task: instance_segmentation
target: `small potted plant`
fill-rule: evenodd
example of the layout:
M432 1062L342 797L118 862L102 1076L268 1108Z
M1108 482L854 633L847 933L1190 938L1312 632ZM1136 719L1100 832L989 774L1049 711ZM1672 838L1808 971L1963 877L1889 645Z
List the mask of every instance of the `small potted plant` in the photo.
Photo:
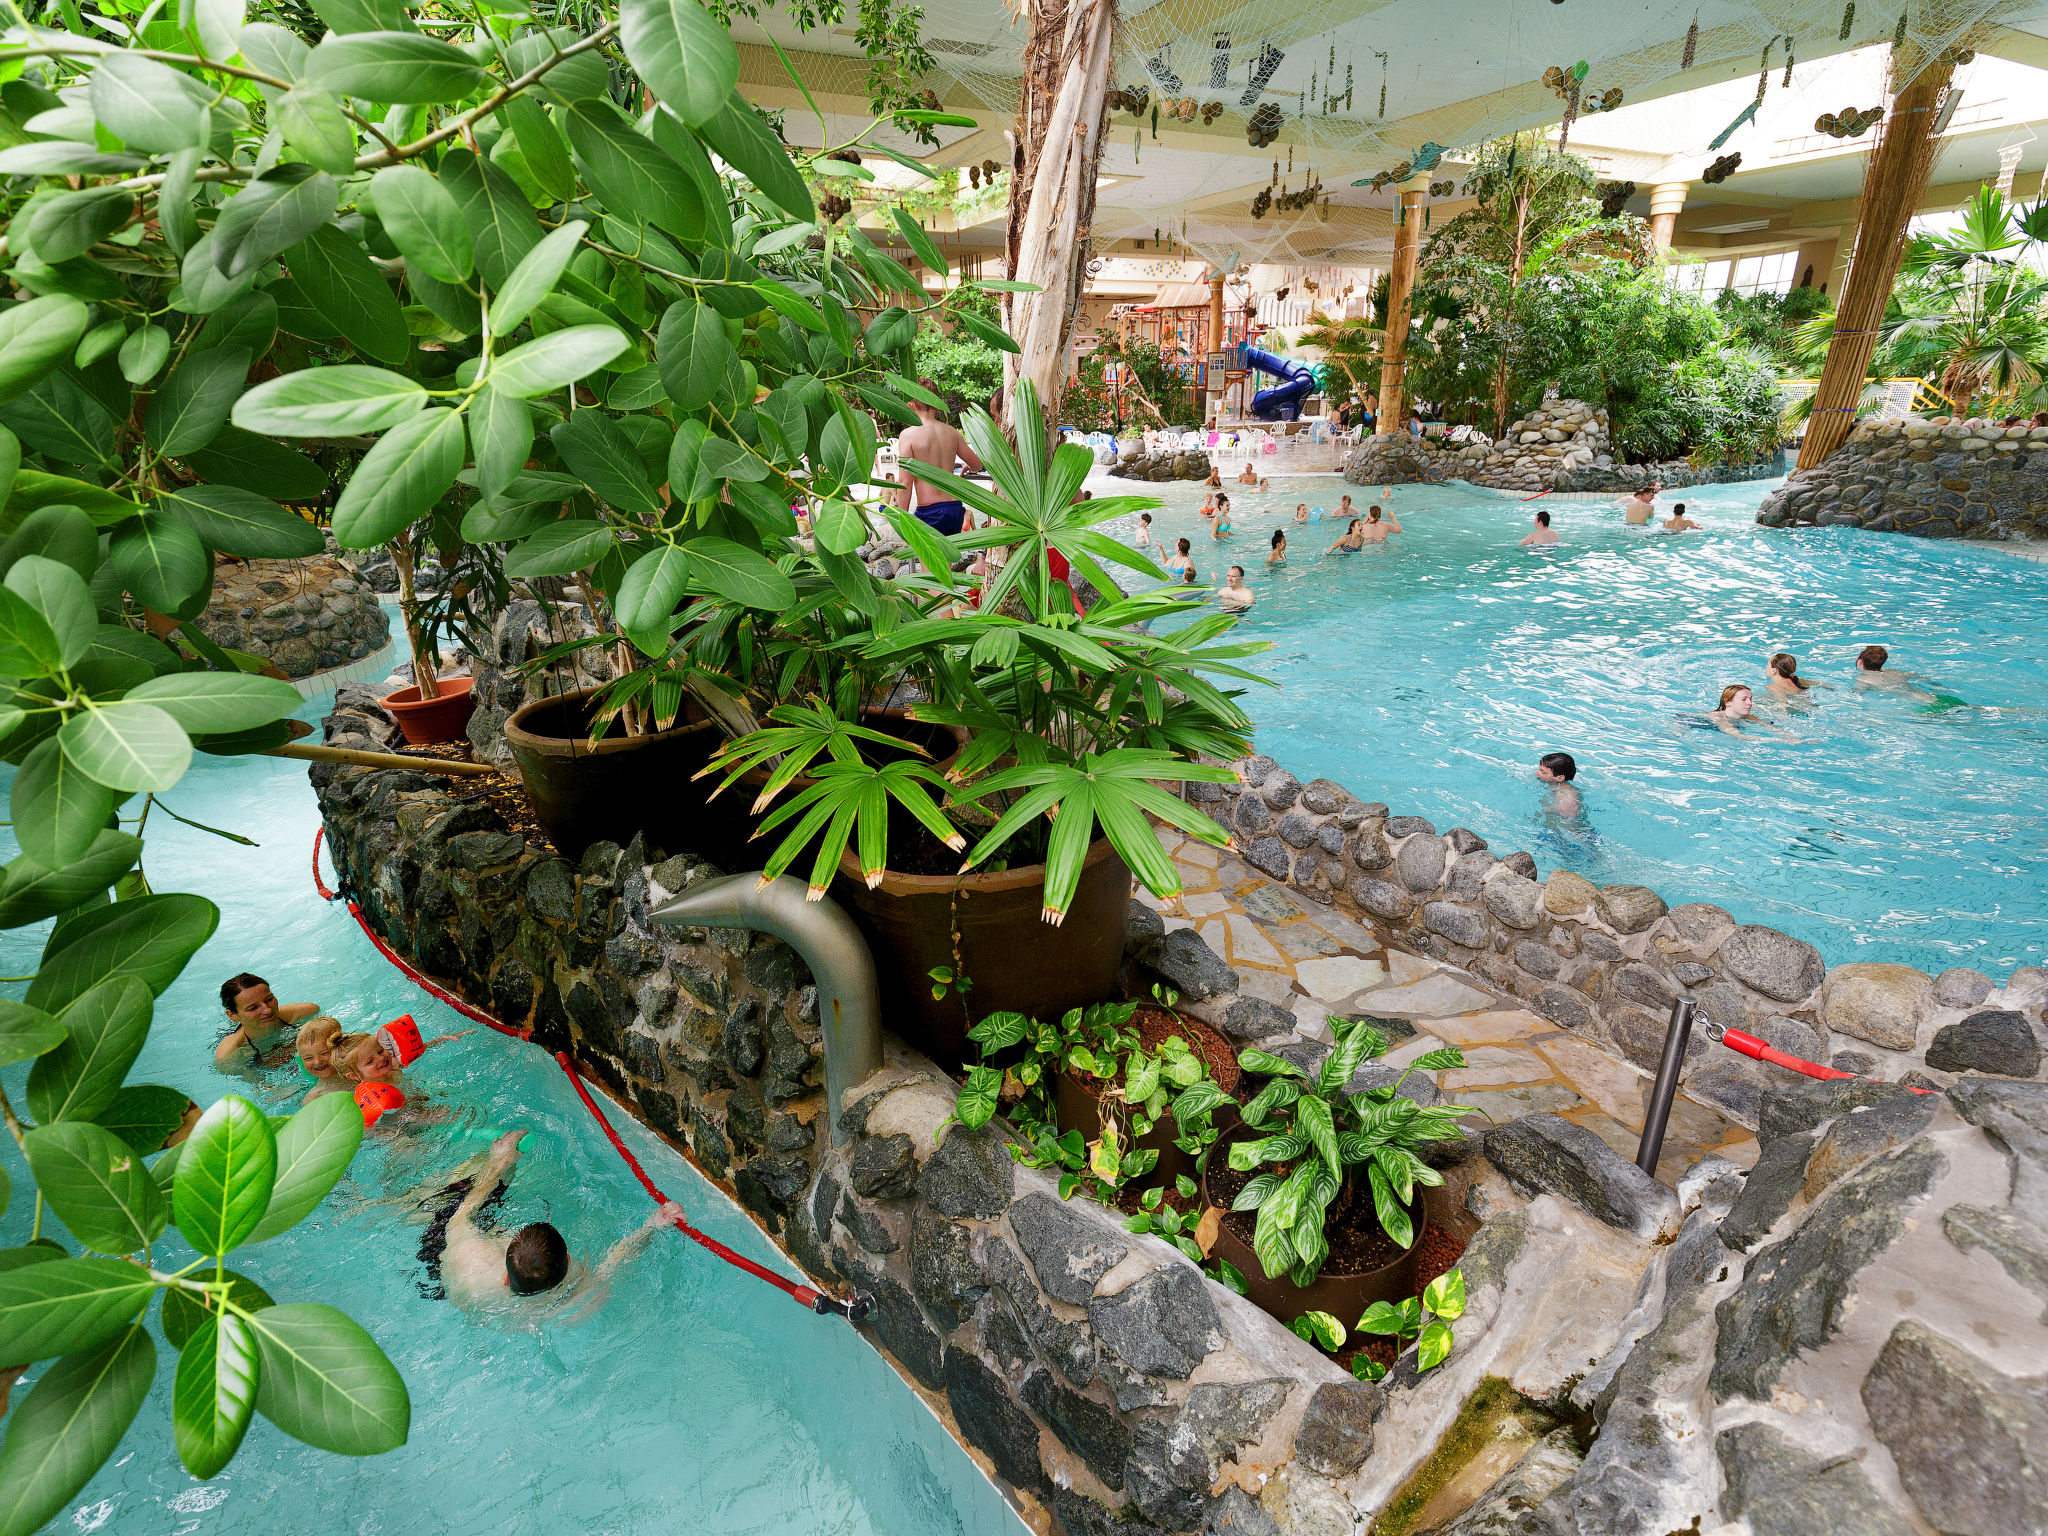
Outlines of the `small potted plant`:
M1416 1247L1428 1226L1419 1187L1443 1182L1418 1154L1424 1144L1461 1136L1458 1119L1478 1111L1458 1104L1424 1108L1397 1093L1402 1080L1351 1095L1344 1090L1359 1067L1387 1050L1387 1037L1363 1019L1332 1019L1336 1046L1313 1073L1271 1053L1247 1048L1238 1059L1244 1070L1269 1080L1240 1110L1242 1125L1223 1137L1224 1159L1211 1158L1203 1177L1203 1199L1225 1211L1211 1252L1243 1274L1250 1299L1289 1325L1310 1314L1359 1319L1378 1300L1398 1305L1415 1292ZM1427 1072L1463 1066L1462 1053L1448 1046L1418 1058L1409 1069Z
M473 679L468 675L444 677L440 674L440 643L443 633L456 627L457 604L468 594L455 592L455 583L444 574L443 584L431 594L423 597L416 584L414 528L408 527L391 540L390 549L398 573L400 610L410 652L413 681L383 697L382 705L395 718L407 743L415 746L461 741L475 702L471 692Z

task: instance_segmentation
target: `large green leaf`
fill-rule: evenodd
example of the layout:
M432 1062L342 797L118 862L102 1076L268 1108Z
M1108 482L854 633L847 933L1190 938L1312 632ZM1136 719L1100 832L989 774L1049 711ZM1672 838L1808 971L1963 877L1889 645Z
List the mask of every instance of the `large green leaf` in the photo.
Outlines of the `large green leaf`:
M189 733L221 733L248 730L289 716L305 702L296 689L284 680L246 674L183 672L151 679L132 688L126 698L131 702L145 702L165 712Z
M618 423L597 410L574 411L568 420L552 429L550 436L565 465L602 500L632 516L659 518L662 508L640 454Z
M26 1097L30 1112L39 1123L93 1120L113 1103L148 1034L153 1011L150 989L134 976L120 976L99 982L60 1010L55 1020L67 1033L63 1042L36 1061L30 1072Z
M116 530L110 550L110 565L123 586L142 606L166 613L174 612L209 586L212 572L207 550L190 523L172 511L153 504L142 515Z
M139 169L146 163L141 155L96 152L90 145L78 141L49 140L21 143L0 151L0 175L25 175L126 174Z
M719 111L700 122L699 132L727 163L741 172L778 206L802 222L815 222L817 215L808 187L779 140L745 99L733 91Z
M408 31L380 31L328 37L313 49L306 66L309 81L342 94L379 102L410 104L437 104L457 101L484 82L483 72L467 53L451 44Z
M567 144L542 105L529 94L523 93L508 100L502 110L530 172L545 192L565 201L576 195L577 183Z
M112 51L102 56L89 81L88 94L94 117L133 150L154 154L207 147L209 132L209 106L214 94L199 82L163 64L134 54Z
M504 566L505 574L516 579L545 575L565 575L575 573L603 558L613 547L613 533L607 525L592 519L568 519L549 524L524 539L505 555Z
M157 1288L148 1271L111 1257L62 1258L0 1272L0 1357L17 1364L92 1349L123 1330L140 1313Z
M105 466L114 463L120 424L100 401L68 373L54 373L45 377L19 398L0 406L0 420L30 447L45 455L74 465Z
M250 263L238 275L230 276L223 269L218 258L221 249L216 226L192 243L181 260L178 285L172 294L171 307L189 314L211 314L249 295L258 279L269 271L269 263L259 260ZM264 204L253 201L246 212L252 219Z
M55 738L41 742L24 758L15 776L11 793L11 807L17 838L24 853L48 869L59 870L86 856L114 809L115 797L112 790L93 781L65 758Z
M338 1310L324 1305L300 1303L271 1308L253 1315L262 1363L257 1410L286 1433L317 1448L344 1455L375 1455L405 1443L409 1432L410 1402L399 1374L366 1331Z
M727 335L723 317L708 306L686 299L671 306L662 317L657 340L657 360L665 387L679 410L694 413L716 403L728 412L736 406L744 381L738 355Z
M258 493L233 484L195 486L169 490L158 501L177 510L207 546L223 553L248 558L305 558L321 553L325 541L318 526ZM277 450L307 466L324 479L324 472L288 450Z
M160 1322L165 1341L179 1351L216 1310L213 1299L206 1294L179 1288L166 1290L160 1310ZM231 1269L221 1271L229 1286L229 1301L247 1311L252 1312L275 1306L274 1300L258 1283ZM182 1144L158 1163L158 1173L182 1148ZM160 1188L165 1182L159 1177ZM329 1095L338 1099L344 1095Z
M305 369L255 386L238 401L230 417L236 426L253 433L287 436L340 436L375 432L395 427L421 412L428 399L422 384L386 369L355 365Z
M58 648L59 665L68 668L76 664L90 647L98 620L86 581L72 567L41 555L29 554L12 563L5 576L6 589L29 604L47 622Z
M329 1094L306 1104L276 1132L276 1174L268 1208L262 1219L243 1241L260 1242L290 1229L312 1212L345 1172L364 1136L362 1113L345 1094Z
M40 1126L28 1132L21 1146L45 1201L84 1247L107 1254L127 1254L142 1251L163 1231L168 1215L164 1199L140 1156L111 1133L93 1123L76 1121Z
M624 333L609 325L583 325L552 331L506 353L493 363L489 376L490 387L500 393L521 398L537 396L565 387L612 361L633 345Z
M430 172L413 165L398 165L378 170L369 188L379 222L410 264L447 283L466 281L475 268L474 240L457 201Z
M696 240L702 237L705 221L704 209L687 174L667 153L628 124L607 100L591 100L576 103L568 112L568 137L585 177L611 214L642 224L653 224L681 239Z
M396 295L361 245L335 225L322 223L284 254L290 273L307 300L363 354L386 364L402 364L411 353L411 340Z
M310 458L265 437L229 425L223 427L206 448L180 456L184 464L212 485L169 490L160 499L175 500L209 543L223 552L253 557L296 557L319 552L322 542L317 528L312 531L313 548L247 550L216 539L194 507L195 502L217 510L230 522L240 521L246 503L237 501L233 510L207 498L226 488L259 496L267 506L276 506L272 498L291 501L308 500L321 496L331 483L328 471ZM306 535L294 532L291 542L302 545ZM239 537L252 538L257 533L252 525ZM307 520L288 514L303 525Z
M128 335L118 351L117 360L122 375L129 383L138 385L146 383L155 377L168 359L171 346L169 333L162 325L146 324Z
M513 268L542 238L542 229L531 205L507 173L465 149L456 149L444 156L439 173L443 185L455 196L470 227L474 244L477 270L492 288L500 288Z
M691 581L734 603L776 612L796 602L795 585L766 557L726 538L702 536L690 540L684 548L690 558Z
M82 512L100 529L110 528L140 514L142 509L138 504L94 484L73 478L24 468L17 473L6 512L7 521L23 517L30 512L58 506L72 507Z
M124 1084L111 1104L94 1116L94 1121L145 1158L163 1150L163 1143L182 1124L191 1101L184 1090L149 1084Z
M0 929L16 927L54 917L105 891L133 866L141 851L141 840L124 833L102 828L82 858L55 870L24 854L0 870Z
M33 1059L63 1043L66 1033L64 1025L47 1013L12 999L0 998L0 1066Z
M666 649L669 637L669 622L687 587L690 560L682 548L664 543L632 563L627 569L613 600L619 623L642 651L656 656Z
M666 105L687 123L697 126L718 113L739 78L739 58L726 26L693 0L625 0L620 9L622 41L630 63Z
M133 193L117 186L87 188L36 202L33 213L22 222L28 246L40 260L52 266L81 255L129 222L135 210Z
M173 1189L173 1207L179 1230L198 1253L211 1257L220 1257L240 1245L259 1224L268 1206L276 1173L278 1148L264 1112L245 1098L229 1094L204 1112L181 1152Z
M226 423L229 412L246 383L251 353L241 346L221 346L187 355L152 396L144 420L146 437L161 453L177 456L205 447Z
M411 30L412 24L403 0L310 0L312 10L337 34Z
M29 1536L60 1514L117 1447L148 1393L155 1372L155 1344L139 1324L92 1351L65 1356L46 1371L6 1420L6 1440L0 1447L0 1532L7 1536Z
M229 199L209 236L215 269L230 281L252 273L262 263L298 245L333 216L340 195L336 180L325 172L297 173L311 169L302 164L286 163Z
M69 919L53 934L26 1000L30 1005L59 1012L91 988L129 975L140 979L154 997L179 975L188 959L213 933L220 919L217 907L203 897L186 893L161 893L128 900Z
M475 462L477 492L486 502L497 497L509 487L531 456L535 438L534 413L524 402L486 386L472 399L469 415L469 434Z
M464 464L466 439L462 415L453 409L425 410L387 432L362 460L335 506L331 525L338 543L345 549L366 549L385 544L410 524L426 514L454 484Z
M0 577L4 577L18 561L33 554L59 562L89 581L99 565L98 534L90 519L76 507L46 506L28 514L0 547Z
M11 589L0 587L0 669L19 677L54 673L62 665L63 644L48 622L29 601Z
M490 302L490 317L494 334L507 338L556 286L588 228L587 220L570 220L554 230L521 257Z
M258 1392L259 1360L250 1325L233 1312L205 1318L181 1351L174 1379L172 1409L174 1439L180 1460L195 1479L208 1480L224 1468L237 1451L252 1416Z
M191 746L188 736L169 713L150 704L125 700L93 707L68 719L57 735L61 747L71 762L87 775L118 791L162 791L174 787L191 763Z
M91 310L76 298L48 295L0 310L0 404L17 397L74 352L90 321Z
M357 144L355 130L346 113L342 99L329 89L303 83L284 93L276 100L274 119L286 142L298 151L309 165L327 173L342 177L353 170Z

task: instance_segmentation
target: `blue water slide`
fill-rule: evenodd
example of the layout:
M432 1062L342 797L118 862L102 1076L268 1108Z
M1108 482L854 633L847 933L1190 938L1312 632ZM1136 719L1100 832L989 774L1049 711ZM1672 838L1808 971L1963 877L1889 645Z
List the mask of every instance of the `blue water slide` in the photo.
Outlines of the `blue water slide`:
M1261 348L1248 346L1243 350L1247 367L1271 375L1282 382L1254 394L1250 407L1252 416L1261 421L1296 420L1300 418L1303 402L1315 391L1316 383L1312 370L1305 363L1279 357Z

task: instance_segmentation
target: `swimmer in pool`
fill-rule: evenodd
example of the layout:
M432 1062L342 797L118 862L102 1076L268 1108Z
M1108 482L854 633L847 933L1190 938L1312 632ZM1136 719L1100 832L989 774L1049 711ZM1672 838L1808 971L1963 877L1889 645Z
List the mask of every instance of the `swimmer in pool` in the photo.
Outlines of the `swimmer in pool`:
M289 1045L286 1029L319 1012L317 1003L279 1004L268 982L252 973L241 973L220 985L220 998L231 1027L216 1045L215 1060L218 1066L260 1067L279 1047Z
M1309 520L1310 515L1308 504L1300 503L1296 507L1292 522L1298 525L1305 525Z
M1276 529L1271 537L1271 551L1265 562L1269 567L1283 563L1286 557L1287 539L1284 531Z
M1559 543L1559 537L1552 529L1549 511L1539 510L1534 515L1535 527L1523 540L1519 541L1519 547L1554 545Z
M1657 526L1663 533L1681 533L1685 531L1700 531L1703 526L1685 516L1685 503L1676 503L1673 508L1672 516Z
M548 1222L531 1223L510 1234L480 1228L476 1218L508 1186L520 1156L519 1144L528 1132L517 1128L497 1138L480 1169L452 1178L439 1193L440 1204L419 1253L446 1299L465 1309L548 1294L551 1307L591 1294L645 1245L655 1232L683 1218L684 1212L673 1201L665 1202L633 1233L617 1242L596 1266L571 1278L573 1266L561 1233Z
M1214 494L1207 495L1200 510L1200 515L1205 519L1213 517L1215 513L1218 497Z
M1363 528L1363 519L1353 518L1345 531L1325 554L1340 551L1355 552L1361 549L1364 541Z
M1260 481L1249 460L1236 478L1236 483L1246 486L1257 486Z
M1661 482L1653 481L1646 486L1638 489L1622 502L1626 522L1633 526L1644 526L1650 522L1654 511L1655 496L1662 490Z
M1230 516L1230 504L1228 496L1218 497L1217 511L1212 523L1212 539L1219 540L1232 534L1232 527Z
M1138 528L1132 538L1132 547L1141 553L1157 550L1163 552L1153 528L1151 513L1140 513Z
M1352 497L1348 494L1344 494L1341 498L1339 507L1334 515L1335 520L1349 521L1358 515L1353 503Z
M1729 735L1741 736L1744 726L1750 726L1794 744L1802 740L1755 716L1753 691L1746 685L1732 684L1722 688L1718 708L1695 718Z
M1213 467L1204 482L1205 486L1212 488L1220 488L1223 483L1220 474L1220 470Z
M1254 594L1243 585L1243 567L1234 565L1229 568L1225 585L1217 594L1219 603L1225 608L1240 611L1248 610L1256 600Z
M1182 573L1182 585L1191 586L1196 584L1198 579L1196 567L1190 562Z
M388 1083L402 1087L400 1064L379 1033L346 1037L346 1047L337 1046L335 1064L338 1075L350 1086L366 1083ZM476 1033L472 1028L423 1041L421 1051Z
M1574 783L1577 771L1575 759L1568 753L1550 752L1540 758L1535 771L1535 778L1552 788L1546 803L1546 810L1562 819L1575 820L1582 814L1583 803Z
M1809 706L1817 701L1807 696L1812 690L1831 687L1827 682L1811 682L1798 676L1796 657L1792 653L1781 652L1771 655L1767 665L1767 689L1773 698L1785 701L1789 705Z
M1376 504L1369 507L1366 520L1360 531L1365 543L1384 543L1389 535L1403 531L1397 519L1389 515L1384 515L1381 505Z
M1175 550L1164 562L1164 567L1169 574L1178 577L1192 567L1190 540L1184 537L1177 538Z
M349 1091L352 1085L344 1081L334 1062L336 1046L344 1036L339 1022L331 1017L320 1014L300 1025L296 1044L297 1056L302 1069L311 1080L307 1096L307 1102L331 1092Z
M1937 696L1913 685L1927 680L1922 675L1898 669L1887 669L1888 651L1881 645L1869 645L1857 657L1855 686L1859 692L1875 689L1890 693L1917 703L1936 703Z

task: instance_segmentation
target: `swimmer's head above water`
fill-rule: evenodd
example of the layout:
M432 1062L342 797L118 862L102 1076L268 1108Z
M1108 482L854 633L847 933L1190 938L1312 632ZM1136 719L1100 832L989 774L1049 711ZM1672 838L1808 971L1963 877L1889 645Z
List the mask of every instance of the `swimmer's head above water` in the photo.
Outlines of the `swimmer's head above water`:
M561 1283L569 1271L569 1258L566 1243L557 1229L550 1223L540 1222L526 1225L514 1235L505 1249L505 1264L508 1288L516 1295L525 1296L543 1293Z
M1888 652L1885 647L1878 645L1870 645L1860 651L1857 660L1858 670L1869 672L1879 672L1884 670L1888 662Z
M1535 776L1541 781L1549 783L1569 783L1575 779L1577 771L1576 761L1569 753L1553 752L1543 755L1539 760Z
M220 997L224 1012L237 1024L254 1026L260 1030L267 1031L275 1026L278 1020L279 1003L267 981L252 973L242 973L221 984Z
M1754 705L1752 689L1748 685L1730 684L1721 689L1718 707L1719 712L1735 717L1743 717L1752 713Z

